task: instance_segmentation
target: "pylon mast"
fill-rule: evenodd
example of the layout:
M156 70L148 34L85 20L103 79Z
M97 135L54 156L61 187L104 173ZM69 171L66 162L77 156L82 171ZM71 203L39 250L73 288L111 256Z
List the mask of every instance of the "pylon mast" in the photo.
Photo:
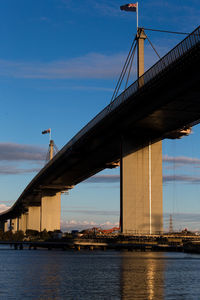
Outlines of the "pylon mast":
M53 157L54 149L54 141L52 140L50 140L49 147L49 155L50 153L49 157L50 161Z
M146 35L143 28L137 28L137 45L138 43L137 52L137 68L138 80L144 73L144 42L147 36Z

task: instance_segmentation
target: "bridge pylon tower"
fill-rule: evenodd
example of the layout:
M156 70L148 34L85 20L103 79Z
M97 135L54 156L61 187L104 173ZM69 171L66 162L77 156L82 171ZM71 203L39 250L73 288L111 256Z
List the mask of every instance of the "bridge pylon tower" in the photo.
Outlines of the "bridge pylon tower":
M134 143L129 136L128 131L122 135L121 140L120 178L120 212L121 232L124 234L150 234L161 233L163 229L162 179L162 142L160 141L152 144L150 138L148 140L148 132L146 139L148 143L144 140L143 148L137 149L139 150L131 154L132 144ZM146 38L146 35L143 28L137 27L137 70L139 89L144 85L143 75L144 73L144 42Z

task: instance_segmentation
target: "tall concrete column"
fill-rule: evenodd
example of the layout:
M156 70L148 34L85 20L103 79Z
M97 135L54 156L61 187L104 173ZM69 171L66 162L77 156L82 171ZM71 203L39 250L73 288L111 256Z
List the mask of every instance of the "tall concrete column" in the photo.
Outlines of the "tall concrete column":
M162 212L162 143L155 143L132 154L122 156L121 161L121 229L124 234L152 234L162 232L163 227ZM129 147L129 142L125 140L123 143L122 149L123 153L127 153L127 147Z
M41 231L41 206L29 206L28 208L27 225L27 229L35 230L40 231Z
M59 192L48 190L43 190L41 194L40 206L32 206L28 207L27 225L27 229L37 230L38 231L42 231L45 229L48 231L60 230L61 203L61 192Z
M29 214L25 213L21 215L19 219L19 230L23 231L25 233L28 228L28 215Z
M144 82L143 78L139 78L144 74L144 42L146 38L146 35L143 28L138 28L137 37L137 73L139 81L139 87L142 87L144 84Z
M60 230L60 225L61 207L61 192L51 193L48 191L44 191L41 200L41 230L42 232L45 228L48 231Z
M18 229L18 218L14 218L16 219L12 219L11 224L13 233L14 231L15 233Z
M7 232L9 229L9 221L7 220L4 224L4 232Z
M135 141L129 141L128 136L124 136L121 141L120 182L120 213L121 231L125 234L152 234L162 232L163 228L162 194L162 142L151 144L151 140L148 145L134 153L131 153L131 143ZM146 37L143 29L138 28L137 39L138 37L138 67L139 89L144 83L142 76L144 72L144 41Z

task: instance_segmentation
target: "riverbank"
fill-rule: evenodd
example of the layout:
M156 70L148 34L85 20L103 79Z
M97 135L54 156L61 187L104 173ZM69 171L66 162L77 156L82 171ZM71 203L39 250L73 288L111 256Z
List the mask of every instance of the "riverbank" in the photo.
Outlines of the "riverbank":
M97 249L104 250L104 251L109 249L116 250L152 252L183 252L200 253L200 239L193 236L189 237L171 236L147 236L149 237L133 236L129 237L123 236L116 236L112 237L103 237L81 238L73 238L57 240L39 241L0 241L0 245L10 245L12 249L18 250L29 249L35 249L44 248L50 250L55 249L80 251L81 250L88 250L88 249L92 251Z

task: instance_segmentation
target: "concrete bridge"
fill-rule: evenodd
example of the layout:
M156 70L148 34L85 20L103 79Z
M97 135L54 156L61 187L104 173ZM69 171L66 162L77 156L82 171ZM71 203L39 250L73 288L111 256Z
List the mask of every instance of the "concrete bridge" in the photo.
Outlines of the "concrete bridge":
M143 74L143 61L138 61L139 78L111 103L106 107L66 144L61 150L35 177L29 184L12 207L8 210L0 214L1 227L3 228L6 221L10 219L14 231L19 230L33 229L41 231L45 229L52 230L60 228L60 196L62 191L66 191L72 188L77 184L104 169L114 167L120 163L120 170L121 186L120 193L121 203L120 207L121 229L122 233L154 233L162 231L162 140L175 134L179 130L199 123L200 117L200 26L146 72ZM142 54L145 36L144 31L140 29L138 40L138 54Z

